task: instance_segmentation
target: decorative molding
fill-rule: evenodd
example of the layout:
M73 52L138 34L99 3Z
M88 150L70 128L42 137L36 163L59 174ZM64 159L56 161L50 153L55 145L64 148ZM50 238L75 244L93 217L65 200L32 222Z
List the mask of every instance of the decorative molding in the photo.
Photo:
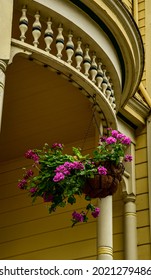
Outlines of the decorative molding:
M6 61L4 60L0 60L0 68L4 73L6 71L7 65Z
M101 246L99 247L98 248L98 255L103 255L104 254L109 255L113 257L113 248L108 246Z

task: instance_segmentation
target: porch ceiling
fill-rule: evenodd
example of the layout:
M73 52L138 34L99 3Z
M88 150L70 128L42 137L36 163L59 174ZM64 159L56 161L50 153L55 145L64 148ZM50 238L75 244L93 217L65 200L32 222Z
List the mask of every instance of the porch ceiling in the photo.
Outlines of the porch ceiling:
M34 62L20 56L16 56L13 61L13 63L8 66L6 73L6 81L4 101L2 125L2 130L0 140L0 161L4 161L23 156L23 155L27 149L38 147L42 147L44 143L60 142L66 144L81 140L81 145L83 144L83 140L88 129L92 115L91 104L85 96L80 93L79 89L73 86L70 82L48 69ZM94 133L94 128L92 123L89 130L88 137L91 137Z

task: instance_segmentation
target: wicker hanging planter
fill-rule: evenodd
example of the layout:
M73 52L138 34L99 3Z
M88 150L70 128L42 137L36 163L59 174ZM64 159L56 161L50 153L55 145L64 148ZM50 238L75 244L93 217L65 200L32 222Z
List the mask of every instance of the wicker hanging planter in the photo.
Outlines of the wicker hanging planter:
M112 162L106 161L108 162L103 162L103 166L107 168L108 172L107 175L95 175L94 178L87 178L86 183L84 186L83 191L83 193L87 195L91 198L103 198L109 195L113 195L117 190L119 183L122 179L122 176L124 172L124 166L121 162L117 165L116 165Z

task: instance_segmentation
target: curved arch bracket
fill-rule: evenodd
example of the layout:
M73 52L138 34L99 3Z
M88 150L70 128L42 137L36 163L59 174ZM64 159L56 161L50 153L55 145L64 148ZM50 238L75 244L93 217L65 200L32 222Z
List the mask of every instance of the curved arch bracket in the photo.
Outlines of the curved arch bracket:
M108 100L101 91L97 87L94 83L87 79L84 74L76 70L76 68L75 68L64 61L60 59L53 55L49 54L42 50L34 47L26 43L24 43L14 39L12 39L11 55L10 59L9 64L13 62L13 57L14 59L15 55L20 54L46 67L50 67L52 71L56 72L56 73L61 75L65 78L69 80L75 86L79 88L84 95L86 95L90 102L94 103L94 95L95 97L95 103L96 109L99 114L101 119L105 117L106 125L109 127L111 127L115 129L117 128L117 120L116 115L114 110L111 106Z

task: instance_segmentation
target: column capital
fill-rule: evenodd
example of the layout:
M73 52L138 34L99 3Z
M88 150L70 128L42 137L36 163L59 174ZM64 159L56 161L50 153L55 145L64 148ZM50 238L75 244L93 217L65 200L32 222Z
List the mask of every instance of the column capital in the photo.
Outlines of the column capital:
M123 195L123 199L125 203L131 202L135 202L136 200L136 195L132 193L130 194L129 194L126 192L124 192Z

